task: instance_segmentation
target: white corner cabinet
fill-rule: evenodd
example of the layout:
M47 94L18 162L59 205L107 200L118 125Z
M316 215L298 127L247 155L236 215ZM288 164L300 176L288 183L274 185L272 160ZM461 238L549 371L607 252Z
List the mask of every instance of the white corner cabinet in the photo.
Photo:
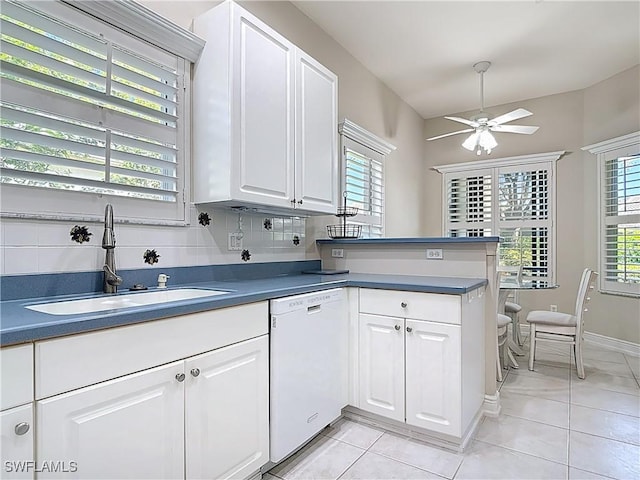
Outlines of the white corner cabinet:
M269 460L268 302L251 304L192 314L145 323L37 342L35 348L36 447L38 463L49 459L66 459L75 461L76 471L56 474L56 478L217 478L248 478Z
M451 295L361 288L359 294L358 345L356 385L357 397L356 408L414 427L455 439L462 439L477 417L484 399L484 288L462 295Z
M195 203L217 203L230 206L258 207L264 210L292 214L335 214L338 203L337 110L337 76L257 18L235 3L227 1L194 19L194 32L208 42L194 68L193 91L193 194Z
M0 349L0 446L1 470L0 477L4 479L34 479L33 465L27 466L35 459L34 455L33 378L33 344L28 344Z

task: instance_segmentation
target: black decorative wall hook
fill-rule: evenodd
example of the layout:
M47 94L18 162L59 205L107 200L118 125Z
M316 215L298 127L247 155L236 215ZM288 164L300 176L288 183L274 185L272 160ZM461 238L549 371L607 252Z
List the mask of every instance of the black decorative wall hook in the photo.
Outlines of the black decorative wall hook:
M249 250L245 249L246 250L242 250L241 257L244 262L249 261L251 257L251 254Z
M89 242L92 234L88 230L86 226L79 226L77 225L72 228L70 232L71 240L81 244L85 242Z
M264 221L263 225L266 230L268 230L268 231L272 229L272 222L271 218L266 218Z
M294 235L292 241L295 246L298 246L300 243L300 237L298 235Z
M151 265L158 263L160 255L157 253L155 249L151 250L147 249L144 253L143 256L144 262Z

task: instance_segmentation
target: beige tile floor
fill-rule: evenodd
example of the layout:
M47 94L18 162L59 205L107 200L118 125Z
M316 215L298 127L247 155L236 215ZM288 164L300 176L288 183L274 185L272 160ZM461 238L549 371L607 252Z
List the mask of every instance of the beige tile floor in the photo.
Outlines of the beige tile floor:
M302 450L263 476L266 480L325 479L510 479L640 479L640 358L585 344L585 380L578 379L571 358L570 347L540 344L534 373L527 370L527 356L520 357L520 370L510 369L499 386L502 406L500 418L484 418L472 442L461 455L411 439L344 419L324 431Z

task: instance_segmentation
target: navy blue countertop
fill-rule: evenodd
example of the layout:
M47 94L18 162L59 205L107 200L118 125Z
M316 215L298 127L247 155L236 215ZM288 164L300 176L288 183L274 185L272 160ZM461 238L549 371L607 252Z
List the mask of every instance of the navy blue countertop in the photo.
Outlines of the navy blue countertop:
M350 244L369 245L392 244L422 244L445 243L453 244L464 243L499 243L499 236L492 236L490 237L428 237L386 238L356 238L334 239L320 239L316 240L316 244Z
M289 275L261 279L207 282L176 285L171 288L182 288L191 287L229 291L229 293L217 296L84 314L68 315L52 315L29 310L25 306L47 302L104 296L95 294L79 295L67 295L13 300L0 302L0 345L4 346L48 338L137 323L243 304L338 287L362 287L460 295L474 290L487 284L487 279L394 275L352 274L316 275L311 274Z

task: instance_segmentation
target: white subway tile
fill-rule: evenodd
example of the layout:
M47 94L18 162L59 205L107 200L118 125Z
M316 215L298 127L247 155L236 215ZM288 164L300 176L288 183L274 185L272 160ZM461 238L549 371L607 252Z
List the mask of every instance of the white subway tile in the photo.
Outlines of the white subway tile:
M35 246L39 245L38 232L38 227L36 223L32 222L25 222L10 220L3 220L4 226L4 241L3 245L10 246Z
M32 247L6 247L5 252L4 273L8 275L21 274L38 273L38 248Z

